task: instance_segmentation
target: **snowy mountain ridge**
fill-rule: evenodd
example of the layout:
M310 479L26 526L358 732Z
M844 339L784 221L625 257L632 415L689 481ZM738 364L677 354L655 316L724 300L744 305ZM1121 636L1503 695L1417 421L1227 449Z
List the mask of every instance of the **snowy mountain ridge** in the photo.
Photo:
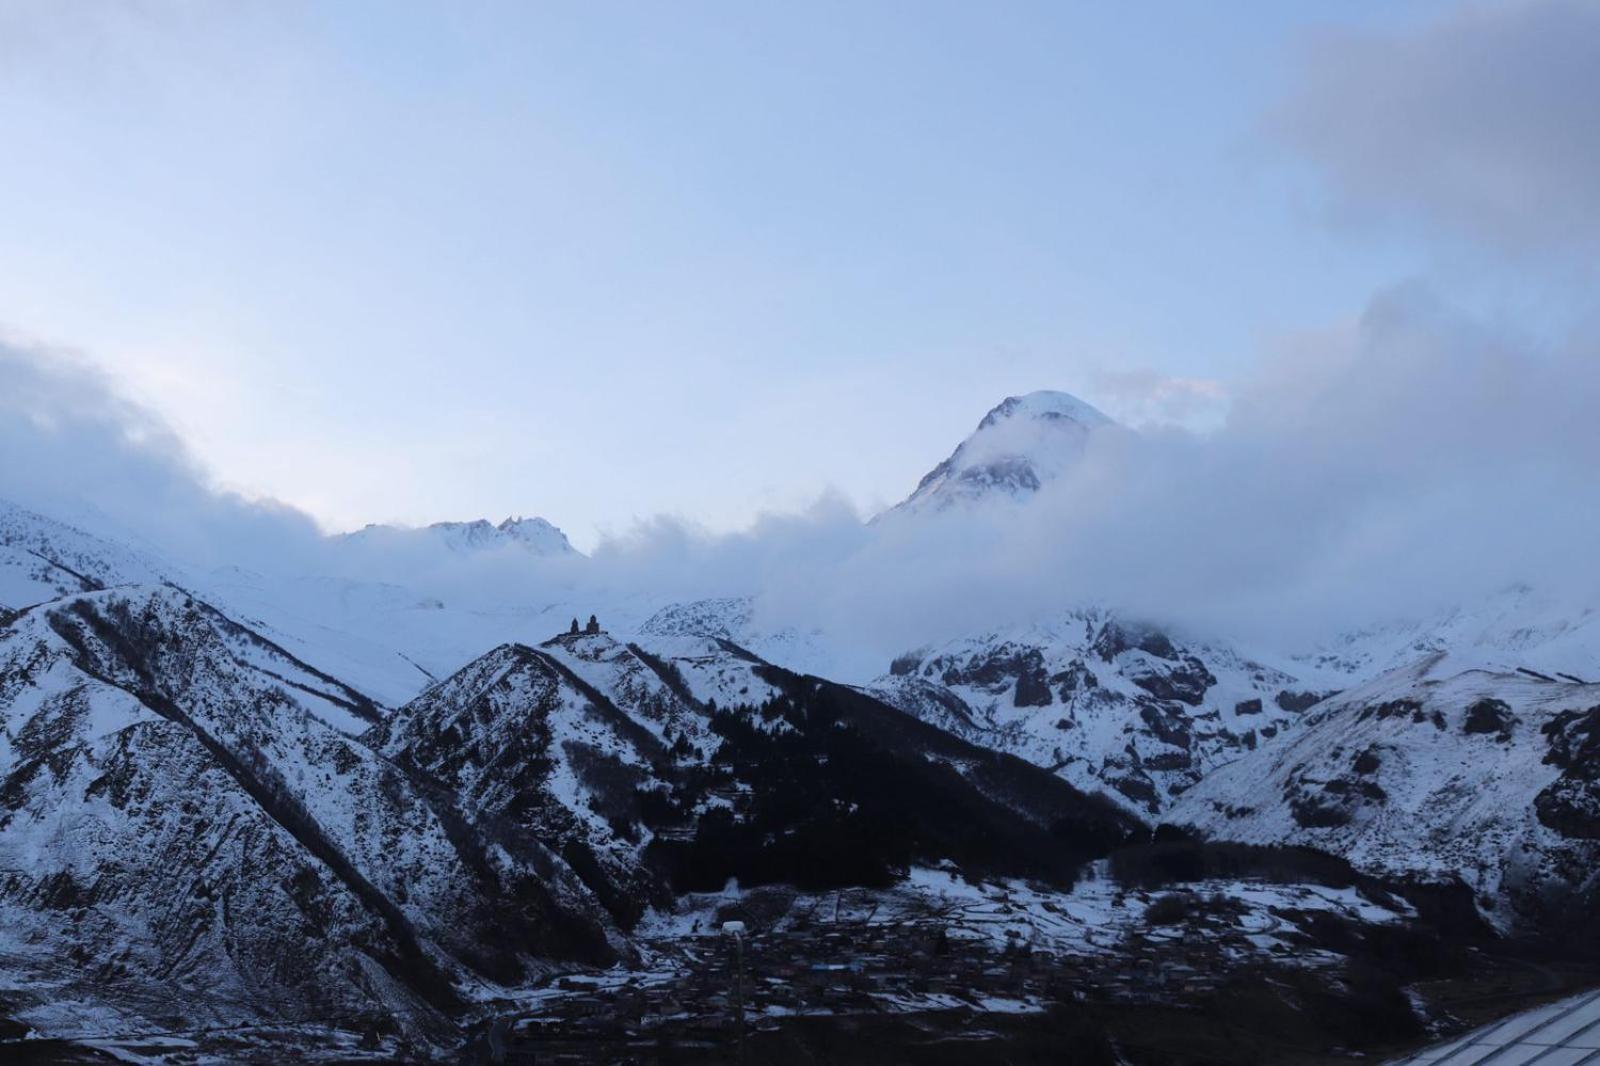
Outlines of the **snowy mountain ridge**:
M951 455L927 473L909 497L891 509L890 514L935 513L954 506L969 506L994 500L1021 502L1080 461L1093 435L1118 425L1113 420L1082 400L1063 392L1039 391L1007 398L987 413L972 434L962 441Z
M1182 943L1226 942L1226 959L1324 966L1347 945L1300 958L1319 919L1274 914L1286 901L1337 898L1341 922L1420 921L1420 910L1363 878L1460 880L1499 929L1542 931L1600 898L1600 658L1596 613L1519 589L1414 621L1380 623L1296 655L1267 654L1121 613L1113 604L1065 604L1039 621L988 626L884 660L868 641L797 625L756 593L676 600L583 577L600 569L543 518L447 523L416 529L375 526L324 542L276 571L187 568L9 504L0 504L0 960L0 1012L52 1033L86 1035L83 1018L109 1017L126 1032L159 1017L236 1021L383 1017L390 1026L446 1025L505 995L545 995L551 978L575 967L640 967L674 928L701 959L697 922L720 921L761 892L813 911L845 887L945 924L951 896L1017 895L1046 926L1090 897L1149 916L1192 906ZM1065 393L1008 398L893 513L898 523L991 504L1003 521L1118 425ZM1312 884L1267 887L1233 873L1231 904L1184 892L1153 898L1128 869L1086 894L1078 878L1104 879L1150 839L1224 863L1310 863ZM1163 939L1144 928L1096 948L1126 963ZM1286 861L1275 845L1306 845L1330 854Z
M0 499L0 611L20 609L66 595L139 582L158 582L169 579L170 568L139 551Z
M1299 669L1335 680L1339 678L1365 679L1444 652L1462 668L1473 666L1502 671L1526 669L1576 683L1600 680L1600 612L1591 606L1564 601L1519 584L1474 603L1459 604L1419 618L1387 622L1340 635L1292 658Z
M1322 694L1306 691L1292 675L1247 658L1225 644L1180 641L1153 626L1126 621L1103 607L1069 610L1050 622L1006 628L901 655L869 689L887 702L965 738L1024 758L1087 790L1104 789L1144 817L1156 816L1214 767L1248 751L1278 742L1297 727L1301 713Z
M1553 900L1577 898L1594 890L1600 868L1600 685L1466 667L1440 652L1368 681L1317 705L1287 742L1252 752L1214 771L1178 800L1166 817L1219 837L1253 843L1308 845L1338 854L1367 869L1439 877L1459 876L1477 892L1480 906L1504 926L1538 913Z
M37 1016L72 1032L96 1015L75 1015L78 1001L135 1018L158 1012L234 1018L384 1007L403 1013L451 1009L462 989L518 973L535 960L607 949L566 946L564 930L597 922L594 901L557 865L541 864L540 895L511 910L502 894L531 873L459 830L459 816L426 782L400 772L358 738L383 716L371 702L208 605L171 586L129 586L74 595L31 608L0 629L0 869L0 926L37 948L21 971L51 982L68 951L99 961L68 985L55 984ZM64 906L80 910L65 927L56 914Z
M469 521L443 521L420 527L370 524L357 531L339 535L337 539L345 544L395 548L413 548L421 544L435 544L452 552L463 554L503 548L509 545L520 546L536 556L569 556L578 554L562 531L544 518L512 516L496 524L484 519Z

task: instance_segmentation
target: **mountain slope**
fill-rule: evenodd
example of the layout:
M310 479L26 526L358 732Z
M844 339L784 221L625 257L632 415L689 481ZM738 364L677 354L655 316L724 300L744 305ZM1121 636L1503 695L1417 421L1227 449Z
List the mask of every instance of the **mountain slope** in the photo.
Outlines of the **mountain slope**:
M1503 672L1526 668L1555 678L1577 682L1600 682L1600 611L1522 586L1513 586L1497 593L1416 618L1387 621L1329 639L1295 659L1306 672L1317 672L1338 684L1338 678L1364 680L1432 655L1447 653L1455 663Z
M137 582L157 582L168 579L168 568L141 553L0 499L0 610L17 610L63 596Z
M725 963L697 932L728 919L786 922L763 947L790 979L778 1010L945 1012L964 996L991 1017L1097 987L1164 1011L1190 992L1145 981L1173 964L1256 988L1315 966L1294 994L1342 980L1352 992L1351 1029L1412 1012L1396 981L1431 978L1456 888L1405 891L1329 869L1327 855L1186 840L1149 822L1182 820L1217 838L1325 847L1387 875L1463 875L1501 925L1567 929L1593 905L1600 844L1600 687L1545 673L1438 660L1362 684L1362 672L1418 638L1375 635L1350 662L1308 662L1300 680L1224 646L1091 608L917 650L866 689L780 666L842 661L819 635L765 627L751 599L583 604L630 633L560 633L577 606L538 599L500 611L422 603L404 587L305 575L273 602L274 576L213 572L201 597L117 547L25 515L6 543L33 604L0 616L0 1011L59 1034L283 1020L359 1031L372 1023L452 1029L494 1010L544 1022L553 1002L608 1011L631 1042L648 1003L658 1025L725 1015ZM1495 622L1472 647L1572 652L1588 640L1582 619L1567 628ZM1382 1002L1367 999L1362 966L1399 960L1409 976L1385 975ZM863 945L877 976L837 973L839 952ZM338 624L365 611L378 621L356 638ZM373 698L371 681L403 694L392 712ZM1430 631L1447 647L1469 634L1459 625ZM807 980L839 996L805 1003Z
M1092 435L1117 425L1097 409L1063 392L1040 391L1007 398L990 411L952 454L925 475L911 495L889 513L936 513L950 507L1000 500L1017 501L1028 498L1044 484L1064 473L1081 459Z
M0 630L0 870L0 909L11 932L26 939L41 971L70 969L69 958L95 959L105 972L77 969L81 980L115 977L97 996L135 1013L182 995L223 1018L298 1017L316 1011L453 1011L477 981L517 979L535 958L595 957L606 948L574 943L567 930L595 923L585 896L553 901L554 884L537 903L506 898L507 876L486 847L458 829L460 817L428 782L409 775L348 735L379 714L369 702L177 589L163 586L87 593L29 610Z
M532 863L545 850L557 856L616 919L630 925L658 894L637 858L640 842L633 791L657 779L655 765L666 753L660 737L619 711L608 699L574 683L573 674L547 653L525 645L507 644L488 652L398 711L373 737L390 759L428 775L445 787L468 819L514 859Z
M535 839L562 857L625 929L651 906L669 906L672 894L737 877L741 882L836 877L846 884L901 875L910 863L947 861L1019 875L1070 879L1077 865L1142 832L1135 820L1023 761L977 747L844 686L783 671L725 640L682 637L625 645L602 633L497 648L409 704L377 731L384 753L450 787L461 810L512 853ZM851 861L833 867L808 849L848 852Z
M1460 876L1503 925L1540 918L1551 906L1593 896L1600 862L1600 687L1527 675L1458 668L1442 654L1382 676L1320 704L1287 743L1246 756L1210 775L1177 802L1167 816L1221 838L1252 842L1305 844L1346 856L1359 866L1388 873Z
M653 613L638 626L640 639L651 642L681 638L709 638L730 641L772 663L803 673L811 673L843 680L841 648L820 632L803 630L794 626L763 624L752 596L697 599L668 604Z
M1259 746L1274 744L1295 727L1304 707L1316 699L1287 674L1249 660L1223 645L1177 642L1156 628L1124 622L1106 610L1091 608L1067 613L1052 622L979 635L901 656L869 689L879 698L967 740L1026 759L1087 790L1105 789L1145 816L1157 815L1213 768Z

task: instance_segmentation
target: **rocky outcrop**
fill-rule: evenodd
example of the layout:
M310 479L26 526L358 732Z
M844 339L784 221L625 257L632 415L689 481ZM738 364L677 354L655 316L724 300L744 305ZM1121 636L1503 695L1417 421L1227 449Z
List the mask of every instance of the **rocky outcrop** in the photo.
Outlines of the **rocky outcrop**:
M1255 843L1307 845L1346 856L1358 866L1377 872L1464 880L1498 923L1537 922L1555 906L1584 906L1600 856L1600 787L1596 787L1600 687L1513 673L1454 669L1449 659L1433 656L1320 703L1310 711L1287 743L1255 752L1216 771L1180 799L1167 816L1219 838Z
M886 701L975 743L1017 755L1053 771L1083 789L1105 789L1142 815L1155 816L1215 765L1274 740L1298 722L1299 710L1284 710L1278 697L1294 679L1221 647L1183 644L1153 626L1131 624L1097 609L1069 613L1057 622L970 638L900 656L871 688Z
M1600 704L1584 710L1566 710L1553 717L1540 728L1549 747L1544 762L1561 770L1560 776L1539 792L1534 802L1540 821L1563 836L1588 840L1600 840Z

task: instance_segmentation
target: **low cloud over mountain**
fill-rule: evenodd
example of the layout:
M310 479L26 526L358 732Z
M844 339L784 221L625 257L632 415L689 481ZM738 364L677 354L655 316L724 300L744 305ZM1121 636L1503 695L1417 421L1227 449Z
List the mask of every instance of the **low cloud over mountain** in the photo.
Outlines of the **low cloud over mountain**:
M825 628L881 656L987 624L1028 619L1066 602L1107 601L1163 620L1312 636L1374 615L1425 609L1518 582L1555 585L1576 598L1591 596L1600 581L1587 536L1600 522L1600 493L1589 459L1600 452L1600 372L1592 333L1544 345L1455 311L1418 286L1379 295L1357 322L1285 345L1237 388L1228 421L1209 435L1158 429L1089 434L1074 462L1057 464L1026 500L981 493L911 521L866 523L846 501L825 499L801 514L768 515L738 534L714 536L672 516L652 518L601 543L589 561L562 553L542 560L524 552L397 554L391 573L367 558L362 577L399 581L438 597L615 596L753 595L774 624ZM252 501L218 490L169 429L98 377L53 357L11 347L0 353L6 455L0 494L30 506L90 498L120 526L184 559L340 572L345 565L304 515L270 501Z

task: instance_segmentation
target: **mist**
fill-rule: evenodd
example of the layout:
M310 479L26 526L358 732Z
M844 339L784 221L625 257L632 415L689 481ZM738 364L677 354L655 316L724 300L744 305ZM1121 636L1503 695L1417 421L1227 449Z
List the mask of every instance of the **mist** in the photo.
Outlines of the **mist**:
M1304 643L1380 619L1414 617L1522 582L1581 604L1600 602L1593 532L1599 527L1600 355L1591 332L1546 347L1451 308L1421 286L1382 293L1356 321L1284 344L1235 388L1227 420L1208 434L1156 427L1095 433L1083 461L1024 504L871 519L833 495L798 513L765 515L743 532L713 536L682 517L655 516L604 540L590 557L537 559L515 548L460 557L408 548L354 555L291 507L220 491L160 420L69 359L11 346L1 350L0 496L72 521L96 512L170 558L199 567L238 565L280 573L313 571L361 581L395 583L454 604L667 602L725 596L753 596L759 626L813 631L876 662L911 647L987 629L1048 619L1073 606L1096 604L1169 625L1245 640Z
M738 536L713 538L661 519L602 546L593 560L603 579L637 587L756 592L768 623L810 628L887 652L990 628L1048 619L1070 605L1098 604L1166 624L1257 641L1308 642L1379 620L1419 617L1524 583L1574 603L1595 603L1600 576L1591 541L1600 523L1600 426L1591 414L1600 398L1600 359L1591 333L1548 348L1452 309L1414 285L1384 293L1353 323L1284 345L1239 386L1226 422L1210 434L1157 428L1096 434L1082 463L1026 504L908 519L894 514L868 527L839 503L822 503L811 514L770 518Z
M109 376L73 352L0 339L0 498L193 565L304 565L321 550L321 536L314 520L294 508L270 499L253 499L222 489L173 429L158 414L126 396Z
M655 605L706 597L751 596L759 626L814 632L874 663L910 647L987 629L1047 620L1074 606L1097 604L1164 624L1255 642L1302 645L1351 627L1421 616L1523 583L1581 608L1600 603L1600 567L1593 544L1600 515L1600 319L1591 296L1562 290L1561 314L1531 322L1492 300L1463 300L1439 279L1425 276L1381 289L1349 317L1262 344L1251 368L1228 379L1167 377L1129 365L1102 375L1107 394L1147 396L1135 425L1094 432L1084 460L1025 503L918 517L864 514L836 491L795 512L765 514L736 534L711 534L686 515L648 515L604 537L589 557L538 559L516 548L456 557L401 543L360 552L322 535L311 517L281 502L227 492L161 417L124 396L116 382L71 354L15 342L0 344L0 496L95 530L107 529L201 571L227 566L387 585L468 608L628 601L639 616ZM1363 217L1363 231L1418 233L1441 262L1463 244L1476 248L1474 291L1595 259L1600 124L1594 114L1594 12L1585 5L1544 1L1467 10L1395 31L1329 32L1308 40L1297 86L1263 116L1269 137L1317 175L1328 218ZM916 380L878 402L874 415L891 424L919 402ZM1004 393L973 399L973 425ZM743 442L726 440L726 462L735 466Z

